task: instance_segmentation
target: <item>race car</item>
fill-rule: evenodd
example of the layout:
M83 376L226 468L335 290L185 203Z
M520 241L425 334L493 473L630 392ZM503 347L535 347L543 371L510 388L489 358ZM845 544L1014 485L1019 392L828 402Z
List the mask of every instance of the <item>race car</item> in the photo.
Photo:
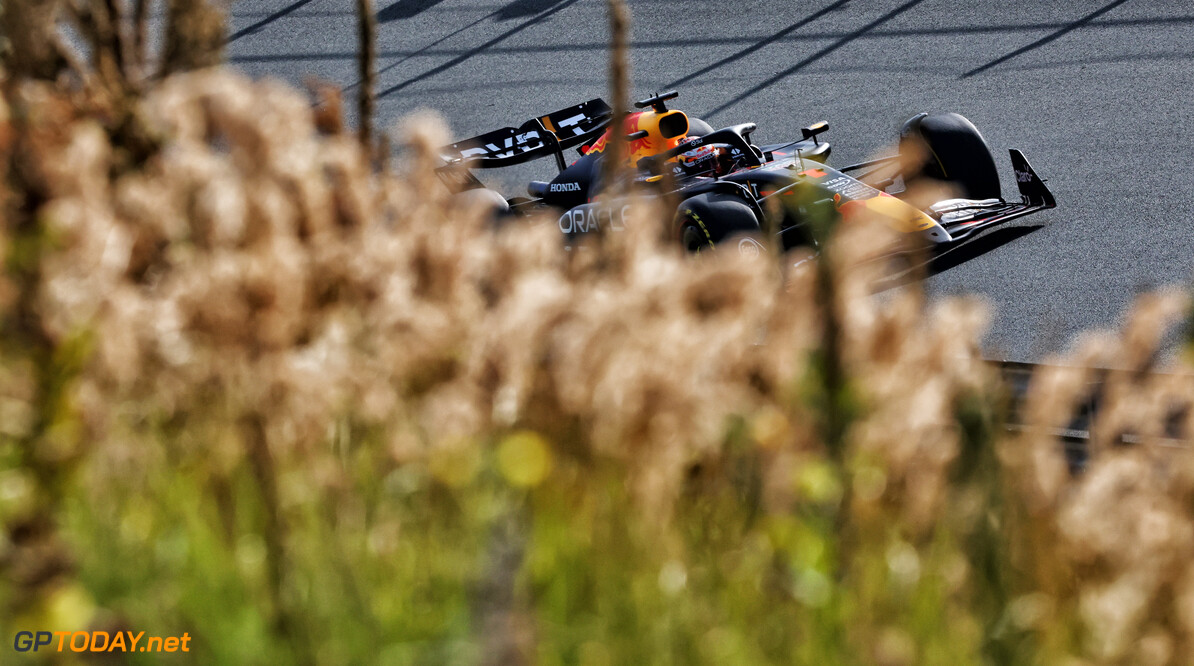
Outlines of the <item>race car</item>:
M987 142L969 120L955 113L919 114L905 122L900 133L900 154L834 169L827 164L832 146L821 138L829 124L821 121L801 129L801 138L786 143L758 146L750 141L757 125L745 123L714 130L707 123L666 105L679 94L672 90L635 103L637 111L626 115L624 128L629 164L639 184L679 201L671 227L676 241L694 253L732 241L742 252L759 253L769 233L782 249L817 243L807 227L809 205L767 205L771 198L792 195L801 184L814 185L815 205L829 206L844 220L863 215L881 220L911 242L904 247L924 246L938 250L956 246L982 230L1056 205L1054 197L1020 151L1009 150L1021 201L1004 200L996 167ZM518 128L503 128L442 148L441 179L460 195L487 197L503 217L556 210L560 231L570 240L601 229L620 230L625 206L602 198L605 150L613 136L612 109L600 98L529 120ZM559 173L551 181L530 181L526 197L505 198L485 188L470 170L500 168L554 156ZM945 182L959 195L918 208L907 202L907 182L919 176ZM580 156L569 164L564 152L575 147Z

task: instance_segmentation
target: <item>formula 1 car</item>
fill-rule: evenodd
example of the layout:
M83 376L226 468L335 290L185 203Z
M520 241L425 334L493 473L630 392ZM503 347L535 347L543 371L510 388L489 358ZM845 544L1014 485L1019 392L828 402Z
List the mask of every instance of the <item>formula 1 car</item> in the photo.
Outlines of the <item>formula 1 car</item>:
M820 205L832 205L844 220L863 214L880 219L905 237L937 250L955 246L982 230L1056 205L1054 197L1018 150L1009 151L1021 201L1011 202L1003 199L996 167L986 141L970 121L956 113L919 114L905 122L900 134L900 155L834 169L826 164L832 147L820 137L829 127L824 121L803 128L801 138L782 144L755 146L750 139L757 126L750 122L714 130L706 123L666 105L679 95L674 90L636 103L637 112L626 115L625 128L630 165L637 169L636 180L680 201L673 221L674 238L693 253L731 241L743 252L759 252L762 233L776 234L783 250L816 242L806 227L805 207L767 205L770 198L791 194L800 183L813 183ZM599 98L528 121L518 128L505 128L452 144L440 150L445 162L438 174L456 193L487 196L502 215L518 216L555 208L560 230L569 239L604 228L621 230L623 206L602 200L602 164L611 135L612 108ZM551 181L530 181L527 197L506 198L486 189L469 169L499 168L554 156L559 172ZM907 180L923 176L948 183L959 195L919 209L904 200ZM569 164L563 151L577 147L580 157Z

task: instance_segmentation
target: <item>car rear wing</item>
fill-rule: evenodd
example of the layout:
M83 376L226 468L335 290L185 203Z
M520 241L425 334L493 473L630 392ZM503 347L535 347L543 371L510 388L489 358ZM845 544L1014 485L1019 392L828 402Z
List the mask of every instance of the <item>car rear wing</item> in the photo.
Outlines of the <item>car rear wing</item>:
M518 128L507 127L451 144L441 149L441 156L451 166L487 169L507 167L554 155L560 168L564 168L563 150L595 140L607 128L613 112L606 102L598 98L530 120Z

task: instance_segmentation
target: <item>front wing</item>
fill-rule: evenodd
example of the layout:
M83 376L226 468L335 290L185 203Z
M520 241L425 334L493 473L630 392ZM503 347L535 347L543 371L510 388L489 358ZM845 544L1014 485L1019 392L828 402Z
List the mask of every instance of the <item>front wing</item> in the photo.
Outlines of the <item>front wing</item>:
M1012 203L999 199L978 201L962 200L952 200L936 204L930 209L950 238L937 241L937 244L953 244L966 240L981 230L1002 224L1016 218L1036 212L1057 207L1054 197L1020 151L1014 149L1009 151L1017 185L1022 198L1020 203Z

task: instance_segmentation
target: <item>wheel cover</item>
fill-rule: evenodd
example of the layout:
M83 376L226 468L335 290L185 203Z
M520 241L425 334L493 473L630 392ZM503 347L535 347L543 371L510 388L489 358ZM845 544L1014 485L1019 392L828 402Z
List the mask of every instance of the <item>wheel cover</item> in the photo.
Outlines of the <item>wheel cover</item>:
M703 230L699 226L689 220L682 226L680 234L681 239L681 243L688 252L697 253L707 249L711 249L713 245Z

